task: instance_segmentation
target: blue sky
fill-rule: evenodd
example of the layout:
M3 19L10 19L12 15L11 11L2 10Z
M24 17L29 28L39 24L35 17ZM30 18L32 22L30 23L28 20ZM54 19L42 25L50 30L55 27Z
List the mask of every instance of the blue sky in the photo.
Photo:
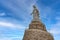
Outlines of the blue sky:
M53 35L55 40L59 40L60 38L60 0L0 0L0 40L22 40L23 38L24 33L25 29L27 29L28 28L30 23L32 19L32 16L30 15L33 9L32 6L35 4L39 10L40 14L40 18L45 25L47 30L49 31L47 32L49 32Z

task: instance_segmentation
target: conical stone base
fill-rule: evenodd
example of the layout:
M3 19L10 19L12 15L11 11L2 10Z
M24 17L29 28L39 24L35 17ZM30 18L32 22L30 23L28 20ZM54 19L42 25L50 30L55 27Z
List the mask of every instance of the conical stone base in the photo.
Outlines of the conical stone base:
M25 32L23 40L54 40L51 34L45 31L44 31L37 29L28 29L26 30L25 31Z

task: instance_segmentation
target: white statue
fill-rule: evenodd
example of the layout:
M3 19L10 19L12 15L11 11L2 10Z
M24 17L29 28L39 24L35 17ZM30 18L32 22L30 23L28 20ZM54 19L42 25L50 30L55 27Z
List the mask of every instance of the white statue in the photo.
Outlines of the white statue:
M39 12L35 5L32 7L34 8L32 13L33 15L33 20L39 20Z

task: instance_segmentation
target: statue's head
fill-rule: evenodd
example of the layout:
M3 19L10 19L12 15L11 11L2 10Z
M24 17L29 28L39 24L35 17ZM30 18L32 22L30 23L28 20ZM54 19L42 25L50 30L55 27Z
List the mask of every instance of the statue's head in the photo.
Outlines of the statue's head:
M33 8L36 8L35 4L34 6L33 4Z

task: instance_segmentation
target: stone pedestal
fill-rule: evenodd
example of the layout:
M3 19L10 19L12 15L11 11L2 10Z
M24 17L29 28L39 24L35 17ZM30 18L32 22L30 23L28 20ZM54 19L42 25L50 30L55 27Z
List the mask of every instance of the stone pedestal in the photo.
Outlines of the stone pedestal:
M46 31L45 25L43 24L39 21L32 21L30 25L29 24L29 29L26 29L25 32L23 39L24 40L54 40L52 35Z

